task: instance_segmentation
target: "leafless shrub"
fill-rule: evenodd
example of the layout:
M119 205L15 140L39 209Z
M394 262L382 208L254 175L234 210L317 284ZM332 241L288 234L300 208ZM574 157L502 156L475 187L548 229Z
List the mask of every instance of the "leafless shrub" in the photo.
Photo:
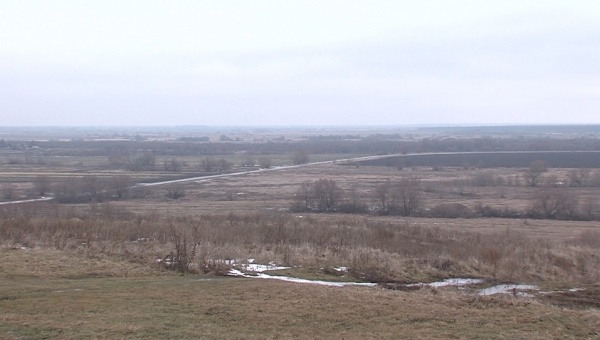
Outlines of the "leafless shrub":
M142 171L144 170L149 171L154 170L156 163L156 158L152 152L147 151L129 158L127 161L127 169L131 171Z
M146 198L152 195L153 194L153 190L149 187L141 186L137 186L135 187L131 187L129 191L129 196L132 198L137 199L141 199Z
M243 167L253 167L257 164L256 159L250 156L247 156L241 161L240 166Z
M113 176L110 182L110 187L114 192L117 199L121 199L126 198L129 196L131 188L133 182L132 178L128 175L117 175Z
M38 175L34 180L34 189L39 196L43 196L47 194L46 193L50 191L52 186L51 184L50 177L46 175Z
M13 200L19 198L19 190L18 190L16 185L12 183L4 183L2 187L2 198L6 200Z
M591 171L591 169L586 168L583 168L579 169L574 169L570 171L567 175L570 181L569 182L570 185L579 187L580 186L587 186L590 179Z
M403 216L410 216L415 214L422 207L423 201L421 183L418 178L410 177L412 178L404 178L397 183L393 188L393 194L395 206Z
M539 160L535 160L531 162L531 163L525 174L525 179L529 186L536 187L539 183L540 177L543 173L547 171L548 169L546 162Z
M262 157L258 159L258 161L259 167L263 169L267 169L271 168L272 164L272 162L271 158L266 157Z
M600 212L600 206L595 198L596 197L588 197L588 198L584 200L580 206L579 212L581 217L584 219L589 220L593 220L598 219L598 215Z
M308 152L305 150L298 150L293 154L292 158L293 164L297 165L304 164L308 163L310 159L309 156Z
M168 255L163 262L167 266L181 272L186 272L193 271L192 264L194 259L195 259L198 248L198 240L197 236L198 232L197 227L186 228L185 226L176 226L172 224L168 227L171 233L171 241L173 242L175 250Z
M356 214L367 213L368 209L367 203L363 202L359 194L354 188L349 191L349 200L343 202L338 206L337 211L344 213L349 213Z
M471 185L483 187L500 186L504 185L506 183L502 177L496 176L493 173L484 171L480 171L470 177L469 182Z
M551 219L570 217L574 215L577 207L577 202L571 194L564 188L558 188L546 186L537 190L534 196L534 202L530 212L535 217L539 217Z
M165 195L167 198L174 199L179 199L185 197L186 194L184 186L181 184L176 184L169 187Z
M207 157L200 162L200 169L205 172L223 172L231 170L234 164L230 162L225 159L216 159Z
M381 214L385 215L389 213L390 209L393 205L392 197L391 192L391 188L392 186L390 180L385 183L380 184L375 187L375 197L379 204L379 210Z
M336 210L340 203L342 195L342 191L334 180L328 179L319 179L312 183L308 182L302 184L299 190L295 195L295 199L291 207L292 211L299 212L306 211L331 212Z
M173 172L178 173L182 171L185 165L185 163L184 162L174 158L173 159L165 160L163 164L164 170L168 172Z
M431 216L441 218L469 218L473 216L473 210L459 203L442 203L433 207L430 212Z

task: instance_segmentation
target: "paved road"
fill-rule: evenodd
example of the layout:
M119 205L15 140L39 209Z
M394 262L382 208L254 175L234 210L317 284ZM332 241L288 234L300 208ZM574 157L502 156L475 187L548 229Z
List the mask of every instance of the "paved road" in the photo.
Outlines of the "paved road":
M0 202L0 205L4 205L17 204L34 202L45 201L49 201L54 199L51 197L43 197L45 198L31 199L27 200L23 200L4 202Z
M396 156L401 154L390 154L386 155L368 156L327 161L313 162L304 164L296 165L272 167L267 169L261 169L238 172L196 177L165 181L148 183L139 183L134 185L134 187L149 187L194 181L212 180L210 179L229 177L272 171L278 171L325 164L342 164L348 162L363 161Z
M194 181L203 181L221 178L245 175L254 173L258 173L272 171L278 171L324 164L341 164L349 162L369 160L395 156L394 154L386 155L369 156L335 160L315 162L297 165L272 167L267 169L261 169L238 172L196 177L165 181L148 183L139 183L132 186L135 187L152 187ZM0 202L0 205L20 204L27 203L53 200L52 196L42 198L4 202Z

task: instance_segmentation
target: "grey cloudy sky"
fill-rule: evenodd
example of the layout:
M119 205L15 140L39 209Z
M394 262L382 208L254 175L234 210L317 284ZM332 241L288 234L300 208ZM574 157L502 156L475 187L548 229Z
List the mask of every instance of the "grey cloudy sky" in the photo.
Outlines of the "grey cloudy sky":
M0 125L352 125L600 123L600 4L597 0L491 1L484 0L354 1L316 0L292 1L270 0L235 1L77 0L32 1L0 0Z

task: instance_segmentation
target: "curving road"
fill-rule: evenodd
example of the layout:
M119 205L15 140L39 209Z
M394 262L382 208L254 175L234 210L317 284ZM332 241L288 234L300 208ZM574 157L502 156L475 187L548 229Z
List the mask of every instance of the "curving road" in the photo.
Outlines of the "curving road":
M4 202L0 202L0 205L5 205L16 204L27 203L43 201L49 201L55 199L52 197L43 197L43 198L24 200L12 201Z
M148 183L138 183L133 185L132 187L152 187L194 181L203 181L212 179L246 175L248 174L272 171L277 171L324 164L336 164L359 161L371 160L388 157L397 156L401 154L388 154L386 155L368 156L335 160L327 161L313 162L304 164L273 167L266 169L261 169L221 174L187 178L174 180ZM50 201L54 199L51 197L43 197L43 198L24 200L0 202L0 205L5 205L20 204L44 201Z

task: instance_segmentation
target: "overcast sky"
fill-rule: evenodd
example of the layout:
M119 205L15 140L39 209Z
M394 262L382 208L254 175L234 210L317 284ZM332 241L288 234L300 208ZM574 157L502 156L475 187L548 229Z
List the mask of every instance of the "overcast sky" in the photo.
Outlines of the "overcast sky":
M596 0L515 0L493 1L483 0L329 1L325 0L169 1L54 0L50 1L0 0L0 125L354 125L600 123L600 3Z

